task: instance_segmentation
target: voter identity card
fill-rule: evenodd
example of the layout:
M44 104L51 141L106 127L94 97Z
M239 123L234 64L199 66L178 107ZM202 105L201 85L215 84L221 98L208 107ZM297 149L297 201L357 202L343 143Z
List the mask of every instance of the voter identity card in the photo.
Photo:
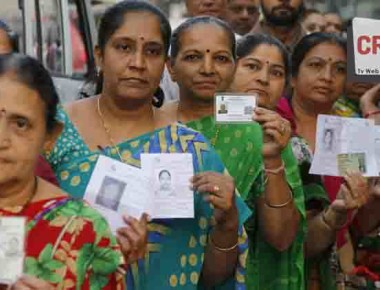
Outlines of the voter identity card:
M14 283L18 278L22 276L24 268L25 250L26 228L26 219L23 217L0 217L0 265L1 263L0 272L0 284L5 284L9 285Z
M350 153L348 154L338 154L337 157L338 167L339 173L341 176L345 176L348 172L349 171L355 171L363 173L361 174L365 174L367 173L366 166L366 157L365 153Z
M193 161L192 154L186 153L162 153L160 154L141 154L141 164L142 168L151 178L153 184L154 202L153 218L161 219L174 218L194 218L194 194L192 189L190 189L190 180L194 174Z
M137 167L125 164L117 160L104 156L100 156L93 172L85 193L84 199L93 207L99 211L107 220L113 233L119 228L125 226L122 216L125 215L140 219L142 214L146 213L151 216L154 199L152 199L153 195L150 177L146 175L144 171Z
M257 94L235 94L219 93L215 95L215 117L216 123L248 123L253 122L252 117L253 112L257 105Z

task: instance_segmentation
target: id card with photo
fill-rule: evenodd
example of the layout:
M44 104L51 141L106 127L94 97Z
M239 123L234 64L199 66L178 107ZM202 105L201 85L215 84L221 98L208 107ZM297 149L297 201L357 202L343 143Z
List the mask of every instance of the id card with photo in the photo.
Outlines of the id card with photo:
M174 218L194 218L194 195L193 190L190 189L190 180L194 174L192 154L186 153L175 153L169 154L165 153L163 154L141 154L141 162L142 168L146 173L150 175L153 183L154 203L153 218L161 219Z
M153 198L149 176L145 175L143 170L123 163L105 156L100 156L93 172L85 193L84 199L88 202L104 216L110 225L112 231L115 232L118 228L126 226L121 216L126 215L139 219L143 213L152 214Z
M376 161L375 146L375 128L373 120L354 118L348 118L321 114L318 117L317 124L316 141L315 150L312 163L309 174L332 176L344 176L348 170L360 171L366 177L374 177L379 175L378 165Z
M249 123L253 122L252 117L253 112L257 105L257 95L253 94L215 94L215 119L217 123Z
M1 263L0 272L0 284L6 284L8 285L14 283L18 278L22 276L24 268L25 250L26 228L26 219L23 217L0 217L0 265Z
M366 168L366 158L365 153L350 153L348 154L341 154L337 155L337 159L338 165L339 174L342 176L346 175L348 171L358 171L362 173L362 174L366 174L367 169Z

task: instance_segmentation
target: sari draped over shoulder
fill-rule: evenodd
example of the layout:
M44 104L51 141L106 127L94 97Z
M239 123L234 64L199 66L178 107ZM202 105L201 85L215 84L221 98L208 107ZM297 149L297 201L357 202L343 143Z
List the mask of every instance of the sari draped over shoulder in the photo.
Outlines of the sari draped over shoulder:
M28 219L26 224L27 232L25 268L26 274L39 278L48 282L57 289L111 290L116 289L125 289L124 272L122 267L123 259L116 240L109 229L107 223L103 217L82 201L66 197L60 197L34 202L29 205L22 213L16 213L12 208L6 209L0 209L0 216L24 216Z
M339 179L330 177L321 178L320 176L308 174L310 169L313 157L313 153L306 140L297 134L297 129L295 119L290 100L284 97L279 100L277 111L280 115L292 124L293 135L290 142L300 171L304 192L305 200L305 206L307 211L326 209L330 205L331 200L335 199L336 193L334 195L333 191L340 187ZM317 283L321 290L337 290L336 281L337 264L334 246L328 248L325 252L315 257L305 259L305 279L306 289L310 288L311 283Z
M189 123L186 125L203 133L211 142L222 159L228 171L235 180L236 186L240 194L254 213L245 225L249 239L249 251L247 263L247 288L254 290L297 290L304 289L304 268L303 243L305 227L305 215L303 191L296 160L289 145L283 152L282 157L284 162L287 181L293 192L295 204L302 217L297 235L291 247L283 252L279 252L266 242L258 226L256 206L256 200L263 194L265 185L264 178L262 150L263 140L263 133L260 125L256 123L250 124L226 124L220 125L215 123L214 117L206 117Z
M176 219L154 220L148 225L148 252L145 258L131 265L126 276L127 289L144 290L155 289L159 290L176 289L188 290L203 289L200 278L208 236L213 224L213 210L209 204L204 201L200 194L194 193L195 219ZM192 153L195 173L210 171L225 173L225 168L219 157L213 150L206 139L199 133L180 124L175 124L118 144L118 150L121 154L124 161L130 165L140 167L140 154L145 153ZM74 197L82 198L98 158L102 154L115 159L119 159L117 151L114 147L105 148L104 152L90 151L65 112L61 108L58 112L58 118L64 125L64 129L55 146L46 156L54 171L62 188ZM236 195L236 202L239 212L239 261L235 276L215 289L245 289L245 259L248 249L248 243L243 224L252 213L240 197Z

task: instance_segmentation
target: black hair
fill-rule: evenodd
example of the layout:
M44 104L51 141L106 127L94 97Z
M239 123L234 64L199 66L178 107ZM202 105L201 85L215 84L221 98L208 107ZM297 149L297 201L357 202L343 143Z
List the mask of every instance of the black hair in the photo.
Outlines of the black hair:
M266 34L259 33L255 34L248 34L243 37L237 42L237 46L236 53L238 59L243 58L247 56L251 53L259 46L264 44L266 45L275 46L280 52L284 63L285 69L286 80L288 81L289 76L290 72L290 59L288 51L284 44L276 38L270 35Z
M331 44L335 44L341 48L345 53L347 52L346 41L341 37L333 34L320 32L317 32L304 36L295 47L293 51L291 62L292 66L291 72L293 77L296 77L298 74L300 66L303 61L305 57L312 49L318 45L326 43Z
M136 0L127 0L118 3L108 8L103 15L101 19L98 34L98 46L103 54L103 52L107 43L111 37L123 24L125 20L125 14L132 12L149 12L158 17L160 24L160 30L164 43L165 53L168 54L171 36L171 27L167 18L159 8L148 2ZM162 107L165 98L164 93L160 87L158 87L154 95L152 103L155 107ZM103 77L102 72L93 72L100 75L90 77L90 83L91 79L95 79L95 94L101 94L103 87Z
M117 30L122 26L125 20L125 14L132 12L149 12L153 14L158 17L160 24L160 28L164 44L166 54L168 53L170 44L171 32L171 27L169 22L167 18L163 12L156 6L145 1L133 0L127 0L118 3L108 8L103 15L101 19L98 34L98 45L101 51L103 51L108 41L115 32Z
M170 176L168 177L171 177L171 173L167 170L165 169L161 171L160 170L158 177L161 178L161 176L165 173L166 173Z
M9 42L11 46L12 52L19 52L18 36L4 21L0 20L0 30L3 30L7 35L9 39Z
M236 39L233 31L229 25L225 22L215 17L209 16L201 16L195 17L189 19L183 23L174 31L171 39L171 43L170 56L172 61L175 61L181 47L181 42L180 38L185 31L198 24L212 24L217 26L223 29L228 35L230 41L231 47L231 51L234 59L236 59Z
M1 77L9 73L16 75L17 80L31 89L37 92L41 99L44 103L46 108L45 110L46 128L48 132L51 132L54 128L56 124L56 119L55 119L57 107L59 101L59 97L54 85L53 81L49 73L40 62L33 58L32 57L20 54L5 54L0 56L0 77Z

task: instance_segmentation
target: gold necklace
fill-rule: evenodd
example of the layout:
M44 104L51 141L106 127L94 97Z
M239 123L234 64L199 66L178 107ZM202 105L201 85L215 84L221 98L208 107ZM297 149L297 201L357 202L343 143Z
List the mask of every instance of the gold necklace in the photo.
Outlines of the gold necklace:
M97 111L102 123L103 127L111 145L116 151L121 162L126 163L120 152L118 147L117 147L115 142L111 135L111 129L105 122L105 120L100 107L100 102L101 96L99 96L99 98L97 100Z

